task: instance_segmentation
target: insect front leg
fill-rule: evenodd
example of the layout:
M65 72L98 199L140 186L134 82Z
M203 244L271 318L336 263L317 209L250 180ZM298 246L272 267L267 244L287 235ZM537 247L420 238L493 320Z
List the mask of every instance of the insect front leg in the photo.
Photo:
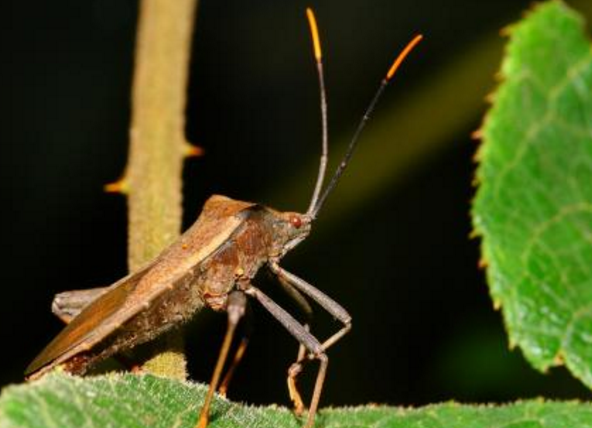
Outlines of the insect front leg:
M314 424L314 420L318 406L326 374L328 363L328 358L321 343L310 333L306 327L301 324L287 312L272 300L260 290L252 286L248 287L244 292L252 296L275 318L306 348L310 359L315 359L319 361L319 367L309 410L307 421L304 428L312 428Z
M351 330L352 324L352 319L349 313L338 303L320 290L302 279L280 267L277 262L273 261L269 264L271 271L298 290L305 294L311 298L330 314L343 324L342 328L321 344L324 350L326 350L340 339Z
M209 411L214 393L218 386L225 362L227 358L238 323L245 313L247 304L247 300L244 292L240 291L234 291L228 295L226 311L228 316L228 322L227 329L217 362L212 377L209 388L196 428L206 428L209 421Z
M295 302L304 316L305 321L303 325L305 328L309 329L312 322L314 313L312 308L306 298L295 287L282 277L277 276L279 282L281 286L284 290ZM298 360L304 357L304 355L306 348L300 343L298 355Z
M311 324L313 316L313 310L306 298L289 282L282 277L278 276L277 277L282 288L286 293L296 304L303 315L305 320L304 324L307 325Z
M302 279L280 267L276 261L270 263L270 270L275 273L280 281L284 281L311 298L330 314L343 324L342 328L322 343L323 352L339 340L352 329L352 319L348 312L338 303L317 288ZM289 367L287 378L289 394L294 404L296 412L303 412L303 402L297 387L297 378L303 369L303 365L306 360L306 356L300 351L296 362Z
M282 276L276 276L281 286L284 290L296 303L299 308L304 314L305 318L304 328L310 331L310 326L313 316L313 312L312 308L304 296L291 284ZM296 375L292 376L288 376L288 386L289 396L294 405L294 412L298 415L302 414L305 410L305 406L301 396L295 385L295 379ZM306 354L306 347L300 342L296 361L300 361L303 360Z

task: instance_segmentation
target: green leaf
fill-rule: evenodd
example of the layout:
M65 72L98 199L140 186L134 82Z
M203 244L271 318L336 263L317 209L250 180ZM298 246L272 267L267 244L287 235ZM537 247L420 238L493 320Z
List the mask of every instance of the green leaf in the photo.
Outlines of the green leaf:
M148 375L112 375L93 377L84 379L62 374L52 374L32 383L6 388L0 398L0 428L58 427L62 428L103 427L194 427L207 387ZM506 406L468 406L450 403L415 409L407 409L375 405L363 407L323 410L318 417L317 427L330 428L365 427L416 428L490 428L494 427L515 428L581 428L592 427L592 405L573 402L556 402L528 401ZM218 397L214 403L211 427L301 428L302 424L289 410L275 406L257 407L235 404Z
M501 72L502 82L482 130L483 142L478 153L479 167L476 175L479 186L473 210L474 225L478 234L482 236L482 248L490 290L496 306L502 308L511 346L518 345L532 365L541 370L564 363L575 376L592 388L592 50L581 18L561 2L554 1L538 6L521 22L510 29L510 39Z

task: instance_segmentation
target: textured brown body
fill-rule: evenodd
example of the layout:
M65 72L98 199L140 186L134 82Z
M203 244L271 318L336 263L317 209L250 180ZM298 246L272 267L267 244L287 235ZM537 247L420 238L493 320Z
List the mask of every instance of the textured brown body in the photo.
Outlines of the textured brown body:
M166 331L187 321L205 305L217 310L225 308L227 293L249 282L268 258L276 256L292 237L290 220L291 213L281 213L262 206L215 195L207 201L199 218L180 238L145 267L110 286L108 291L84 308L27 368L26 374L34 378L59 365L74 373L83 373L93 364L116 353L153 339Z
M329 361L326 351L345 336L352 329L352 316L338 303L313 285L283 268L279 263L283 256L306 238L324 203L339 181L352 156L360 135L384 89L405 57L422 38L419 34L409 43L393 63L365 112L343 157L327 185L323 187L328 159L327 107L322 59L316 19L311 9L306 10L313 42L321 95L322 147L319 171L309 206L305 213L280 212L252 203L237 201L221 196L211 196L195 224L150 264L114 284L107 290L100 289L88 290L83 293L67 292L57 296L52 307L55 313L69 324L40 354L27 368L26 375L36 377L59 365L73 373L83 373L94 363L111 355L152 339L170 329L185 322L204 306L227 311L228 326L196 428L208 427L212 399L216 390L225 390L249 340L243 337L225 377L221 378L237 326L245 314L249 298L253 298L301 344L296 361L289 368L287 381L289 393L296 414L303 414L305 406L297 386L297 380L307 361L316 360L319 364L305 428L313 428ZM322 342L311 333L307 324L303 324L250 282L264 263L278 279L281 285L308 316L313 312L306 298L311 299L342 324L341 328Z

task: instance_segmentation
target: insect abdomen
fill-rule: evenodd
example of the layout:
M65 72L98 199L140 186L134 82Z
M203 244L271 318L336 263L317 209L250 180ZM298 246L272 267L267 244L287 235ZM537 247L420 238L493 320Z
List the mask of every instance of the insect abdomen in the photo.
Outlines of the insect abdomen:
M200 278L189 274L182 278L168 290L147 304L145 309L117 328L99 344L89 351L82 353L67 364L67 370L74 373L84 373L91 366L113 355L154 339L174 327L182 325L204 306L204 302L199 287L194 283L199 282Z

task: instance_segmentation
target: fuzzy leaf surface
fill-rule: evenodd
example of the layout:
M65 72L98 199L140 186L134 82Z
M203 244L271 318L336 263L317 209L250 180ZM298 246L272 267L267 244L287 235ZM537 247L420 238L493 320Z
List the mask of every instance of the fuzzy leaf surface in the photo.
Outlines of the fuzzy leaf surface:
M148 375L108 375L84 379L62 374L53 374L31 383L5 388L0 399L0 428L95 428L115 427L194 428L207 389L205 385L192 384ZM592 405L574 402L526 401L504 406L470 406L450 403L412 409L383 406L371 406L322 410L318 416L316 427L328 428L387 428L574 428L592 428ZM247 428L302 428L302 423L288 409L276 406L256 407L233 403L217 396L214 402L210 428L242 427Z

